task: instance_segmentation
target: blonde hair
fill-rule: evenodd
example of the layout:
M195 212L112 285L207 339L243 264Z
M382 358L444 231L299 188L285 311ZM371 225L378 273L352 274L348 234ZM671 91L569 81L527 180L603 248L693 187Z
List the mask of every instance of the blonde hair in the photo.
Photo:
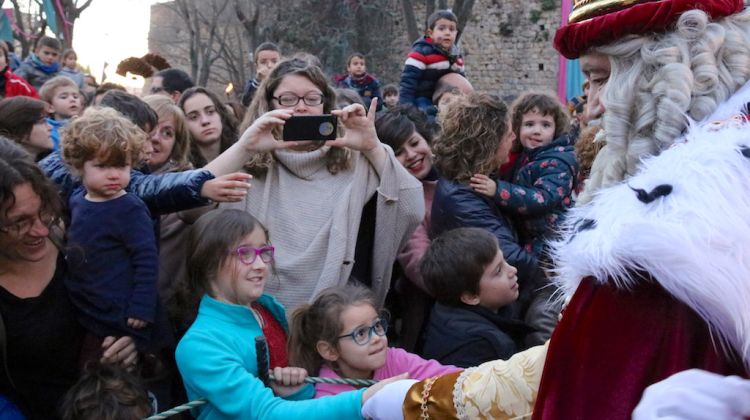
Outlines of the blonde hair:
M497 167L496 153L508 129L507 112L507 106L500 99L488 94L473 93L460 97L448 107L445 114L442 118L442 131L433 148L436 158L436 167L441 174L448 179L459 182L467 182L473 175L478 173L488 175Z
M44 83L41 87L39 91L40 98L45 102L50 103L54 97L56 90L63 87L72 87L79 91L78 86L75 81L66 76L55 76Z
M608 145L625 155L628 174L633 174L643 156L654 155L667 148L679 137L688 124L687 116L698 121L706 117L750 79L750 8L712 23L704 11L692 10L681 14L674 30L668 33L645 36L629 36L609 45L595 48L589 52L608 55L611 65L611 74L602 98L606 110L604 121Z
M174 118L175 142L169 159L173 164L175 170L186 170L192 167L189 158L191 147L193 144L191 135L185 123L185 116L181 108L174 103L171 98L164 95L150 95L143 98L143 101L157 113L159 120L170 118Z
M61 143L62 153L65 163L76 169L81 169L85 162L98 158L104 165L120 167L139 163L144 144L147 140L147 134L117 111L111 108L88 108L82 116L72 120L64 132Z

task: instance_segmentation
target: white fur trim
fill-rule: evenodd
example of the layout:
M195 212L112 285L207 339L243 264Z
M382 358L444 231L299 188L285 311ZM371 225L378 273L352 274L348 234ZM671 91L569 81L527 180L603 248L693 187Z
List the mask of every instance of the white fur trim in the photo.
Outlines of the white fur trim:
M602 283L612 282L619 287L628 288L639 280L632 275L637 271L646 271L670 293L697 312L719 338L742 356L746 366L750 367L750 159L741 153L743 148L750 148L750 124L731 120L750 99L750 84L702 124L692 124L682 141L659 155L643 161L638 173L622 183L599 192L591 203L571 210L563 227L562 239L553 244L556 280L565 294L572 295L582 278L590 276ZM632 188L650 191L662 184L672 185L672 192L649 203L640 202ZM575 232L587 220L595 221L595 228ZM711 124L717 119L733 121L728 124ZM733 113L725 106L734 106Z

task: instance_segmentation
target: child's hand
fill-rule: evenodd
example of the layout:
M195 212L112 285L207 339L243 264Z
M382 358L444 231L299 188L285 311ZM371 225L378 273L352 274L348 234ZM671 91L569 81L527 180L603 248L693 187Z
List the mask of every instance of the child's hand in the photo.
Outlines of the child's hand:
M274 378L270 385L275 394L282 397L294 394L300 390L304 384L304 379L308 376L305 369L296 367L276 367L271 372Z
M205 182L201 189L201 196L216 202L237 202L243 200L247 194L247 191L251 185L248 181L253 177L248 174L240 172L236 172L221 176Z
M137 329L141 329L145 327L148 323L145 321L139 319L133 318L128 318L127 322L127 326L131 328Z
M480 174L476 174L470 178L470 187L475 191L483 195L487 196L491 198L495 196L497 188L496 182L490 178L484 175Z

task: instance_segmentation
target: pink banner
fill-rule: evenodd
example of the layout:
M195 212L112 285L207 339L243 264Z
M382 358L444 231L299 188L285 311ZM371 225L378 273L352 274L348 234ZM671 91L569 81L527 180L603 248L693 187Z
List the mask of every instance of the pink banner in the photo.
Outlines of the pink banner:
M560 55L559 56L558 85L557 90L558 96L562 103L566 103L567 99L566 85L567 77L567 60L564 56ZM561 26L566 24L568 20L568 17L571 11L571 0L562 0L561 15Z

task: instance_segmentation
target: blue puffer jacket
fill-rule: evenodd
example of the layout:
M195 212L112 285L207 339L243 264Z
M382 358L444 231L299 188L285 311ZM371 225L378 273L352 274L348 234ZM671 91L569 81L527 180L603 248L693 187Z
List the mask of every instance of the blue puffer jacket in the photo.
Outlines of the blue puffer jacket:
M568 135L562 135L548 145L525 151L519 156L518 161L522 166L515 171L512 183L504 181L497 181L497 191L494 202L506 213L519 217L520 221L519 228L523 244L537 256L541 255L546 240L553 238L556 233L566 211L573 206L572 193L579 168L575 155L572 137Z
M518 276L522 287L525 282L536 278L537 260L535 256L521 247L511 224L490 199L475 192L465 185L441 177L437 184L432 206L432 215L430 237L433 238L445 231L461 227L475 227L483 229L495 235L505 258L509 263L518 269Z
M126 190L136 195L144 201L153 217L206 205L210 202L200 195L203 184L215 177L207 170L194 170L154 175L148 175L136 170L131 170L131 180ZM81 185L80 180L71 174L58 152L54 152L38 163L49 179L57 185L63 199L66 203L75 189Z
M419 39L414 43L405 63L400 82L399 103L417 105L416 97L425 97L431 101L437 81L446 74L452 72L464 75L464 62L458 47L454 45L450 52L446 51L439 46L434 44L431 38L426 36Z

